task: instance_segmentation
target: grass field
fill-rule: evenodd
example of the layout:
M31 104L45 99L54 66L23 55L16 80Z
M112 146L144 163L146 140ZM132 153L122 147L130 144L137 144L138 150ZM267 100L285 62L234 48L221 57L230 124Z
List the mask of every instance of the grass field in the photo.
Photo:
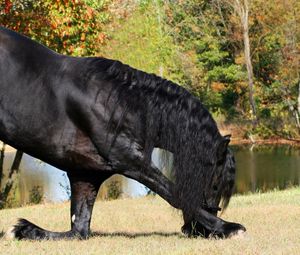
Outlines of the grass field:
M172 208L164 201L158 197L148 197L137 199L124 199L112 201L101 201L96 203L92 223L93 236L89 240L81 241L76 240L46 241L41 242L8 240L3 236L0 240L0 254L139 254L244 254L300 254L300 188L295 188L284 191L278 191L262 194L253 194L233 197L229 207L222 217L231 221L239 222L246 226L247 230L245 236L222 240L188 239L179 232L182 224L180 213ZM46 204L15 209L0 210L0 230L5 231L16 222L16 218L23 217L47 229L58 231L63 231L69 229L69 204Z

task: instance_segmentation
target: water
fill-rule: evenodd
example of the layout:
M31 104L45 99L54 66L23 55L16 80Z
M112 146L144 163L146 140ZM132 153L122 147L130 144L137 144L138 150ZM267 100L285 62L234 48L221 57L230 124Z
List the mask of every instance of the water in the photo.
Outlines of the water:
M260 191L265 191L275 189L283 189L300 184L300 148L285 145L275 146L232 146L235 155L237 172L236 177L236 192L240 193Z
M272 190L273 189L284 189L291 186L300 185L300 149L295 147L287 146L232 146L235 156L237 169L236 182L236 192L241 193ZM65 173L49 165L31 157L28 155L24 154L20 167L20 190L22 203L28 202L30 191L36 186L42 187L45 200L57 202L69 199L69 181ZM149 190L144 186L133 180L125 178L121 176L114 176L114 180L118 181L121 185L123 196L128 197L136 197L145 195ZM9 169L14 158L15 152L9 152L5 154L4 169ZM156 149L152 156L153 163L160 167L159 154ZM101 197L106 197L105 192L105 187L102 187L100 194ZM108 187L109 181L106 185Z

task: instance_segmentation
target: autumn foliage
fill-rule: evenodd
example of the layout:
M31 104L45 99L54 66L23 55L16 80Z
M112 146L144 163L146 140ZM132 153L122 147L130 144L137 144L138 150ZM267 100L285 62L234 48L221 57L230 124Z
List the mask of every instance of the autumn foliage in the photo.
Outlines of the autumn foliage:
M92 0L88 1L80 0L46 0L42 1L38 0L18 0L14 1L6 0L0 7L0 24L26 35L46 45L57 52L79 56L90 55L94 55L100 44L104 44L106 39L106 35L103 30L103 26L109 19L109 15L107 11L107 5L108 1L100 1Z
M241 0L197 0L181 1L144 0L140 1L130 0L2 0L0 4L0 24L22 33L46 45L57 52L76 56L99 55L120 60L137 68L156 73L183 85L195 94L217 118L245 125L250 133L270 137L276 136L299 139L300 135L300 24L300 0L249 0L249 14L248 21L251 58L253 69L253 103L255 104L259 123L255 128L248 124L254 111L250 108L246 61L244 47L243 29L241 18L233 7L234 3L246 3Z

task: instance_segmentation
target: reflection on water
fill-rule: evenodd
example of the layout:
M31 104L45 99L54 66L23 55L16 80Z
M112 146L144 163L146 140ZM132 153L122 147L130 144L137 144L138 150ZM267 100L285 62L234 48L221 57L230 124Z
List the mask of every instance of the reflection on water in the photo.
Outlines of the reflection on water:
M300 185L300 149L289 146L232 146L235 155L237 168L236 185L236 192L240 193L260 191L265 191L276 188L283 189L293 185ZM33 158L28 155L24 154L20 167L21 171L20 184L20 195L22 203L29 202L29 193L35 185L42 187L44 194L44 198L49 201L63 201L69 199L69 192L70 188L68 179L66 173L38 160ZM121 184L123 196L137 197L145 195L149 190L144 186L133 180L120 176L112 177ZM5 154L4 166L4 170L8 171L11 166L15 152L10 152ZM153 163L161 169L161 163L159 159L159 153L156 149L152 156ZM100 196L105 198L105 186L101 188Z
M290 146L285 145L275 146L233 146L232 149L233 149L236 161L237 172L236 181L236 191L239 193L244 193L250 191L254 192L259 190L261 191L265 191L277 188L280 189L284 189L290 186L299 185L300 183L300 149Z

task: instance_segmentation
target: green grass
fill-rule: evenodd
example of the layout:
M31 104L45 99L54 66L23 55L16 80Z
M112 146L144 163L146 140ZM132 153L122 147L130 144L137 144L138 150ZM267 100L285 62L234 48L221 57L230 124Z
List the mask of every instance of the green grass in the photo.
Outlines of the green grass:
M0 254L152 254L273 254L300 254L300 188L294 188L284 191L277 191L261 194L253 194L233 197L229 207L222 217L227 220L239 222L246 226L247 232L245 236L222 240L188 239L182 235L180 231L182 220L179 212L172 208L164 201L158 197L149 197L137 199L124 199L112 201L98 201L95 206L92 224L93 235L89 240L81 241L76 240L48 241L35 242L0 239ZM23 217L49 230L62 231L69 229L69 203L61 204L44 204L15 209L0 210L0 230L6 231L9 227L15 223L16 218Z

